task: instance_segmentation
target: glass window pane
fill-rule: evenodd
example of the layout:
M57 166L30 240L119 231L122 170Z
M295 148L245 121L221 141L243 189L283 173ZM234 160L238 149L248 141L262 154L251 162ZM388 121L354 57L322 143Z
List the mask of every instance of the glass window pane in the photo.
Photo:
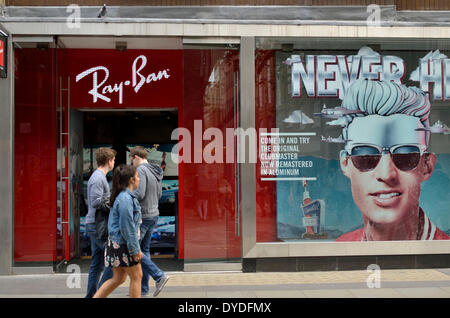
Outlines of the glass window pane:
M232 259L241 257L240 246L240 238L237 232L236 213L238 206L238 199L236 189L236 169L232 152L231 161L227 159L227 151L234 149L233 135L229 143L226 138L228 128L233 132L235 127L237 114L236 110L239 63L239 51L223 49L184 49L183 54L184 76L183 123L182 127L189 131L188 136L182 134L185 142L190 141L190 145L182 148L181 153L184 157L183 167L184 181L183 187L184 231L184 256L187 261L198 259Z
M450 80L447 73L450 68L450 42L446 40L434 40L424 41L395 39L275 38L256 38L255 77L256 129L267 128L266 133L259 132L259 160L257 166L257 242L284 241L288 242L386 240L449 239L450 226L448 190L450 183L450 141L448 137L450 121ZM376 168L361 172L356 169L343 153L344 146L354 143L370 143L385 148L400 144L424 143L433 155L423 156L417 168L407 171L395 171L391 156L384 156Z

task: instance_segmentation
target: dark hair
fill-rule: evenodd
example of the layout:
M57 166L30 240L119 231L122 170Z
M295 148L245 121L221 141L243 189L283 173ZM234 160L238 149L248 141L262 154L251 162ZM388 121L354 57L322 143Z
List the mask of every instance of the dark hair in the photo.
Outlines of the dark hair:
M143 159L147 159L148 157L148 152L144 147L140 146L136 146L130 150L130 156L137 156Z
M117 196L128 187L131 178L135 176L136 172L136 168L130 165L120 164L122 165L117 166L113 173L112 184L112 194L110 198L110 207L112 207Z

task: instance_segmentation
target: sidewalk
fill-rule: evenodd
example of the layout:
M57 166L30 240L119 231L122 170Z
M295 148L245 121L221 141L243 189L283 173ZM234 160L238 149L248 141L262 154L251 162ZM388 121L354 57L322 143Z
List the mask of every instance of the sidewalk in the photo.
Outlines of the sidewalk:
M411 270L380 270L380 288L369 288L367 281L374 287L373 274L366 271L301 272L293 272L273 273L269 272L253 273L229 272L204 272L198 273L168 272L170 279L158 298L333 298L337 297L342 298L450 298L450 269L415 269ZM88 275L84 273L78 275L70 274L22 275L0 276L0 298L81 298L85 295ZM128 280L110 295L111 298L127 298L129 282ZM155 288L151 283L151 294Z

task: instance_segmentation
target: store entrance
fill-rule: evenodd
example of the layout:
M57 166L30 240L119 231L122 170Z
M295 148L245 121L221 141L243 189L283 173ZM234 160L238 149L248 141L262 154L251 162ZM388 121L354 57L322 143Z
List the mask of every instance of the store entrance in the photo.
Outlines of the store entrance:
M154 110L150 111L132 110L87 111L71 109L70 113L69 138L69 189L71 189L69 197L69 209L71 234L69 238L71 251L74 256L72 262L78 260L89 263L91 255L90 243L85 230L85 218L88 211L87 206L87 184L90 177L97 167L95 159L95 150L101 147L113 148L117 153L115 162L116 166L120 164L130 164L129 153L130 149L137 145L144 146L149 153L148 161L162 167L164 171L162 196L159 203L160 216L157 227L152 235L151 250L152 258L160 259L164 262L178 259L178 233L177 229L178 205L178 166L172 159L171 151L176 142L170 139L172 131L178 127L178 117L177 110ZM112 172L108 172L107 179L111 188Z

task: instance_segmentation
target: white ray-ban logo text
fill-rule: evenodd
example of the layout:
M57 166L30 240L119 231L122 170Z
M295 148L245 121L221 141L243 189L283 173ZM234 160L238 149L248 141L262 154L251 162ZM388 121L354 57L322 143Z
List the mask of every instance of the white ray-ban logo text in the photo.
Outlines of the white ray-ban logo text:
M139 55L134 61L131 68L131 74L132 76L131 80L127 80L116 83L106 84L110 74L108 67L100 66L93 67L81 73L76 76L76 82L78 82L85 77L92 74L92 88L88 93L92 95L94 104L100 99L106 102L111 102L111 98L107 96L108 94L119 93L119 104L123 104L124 87L131 86L136 94L137 94L144 84L150 84L150 83L170 78L170 69L164 69L157 72L153 72L145 76L141 73L144 68L147 64L147 57L143 55Z

